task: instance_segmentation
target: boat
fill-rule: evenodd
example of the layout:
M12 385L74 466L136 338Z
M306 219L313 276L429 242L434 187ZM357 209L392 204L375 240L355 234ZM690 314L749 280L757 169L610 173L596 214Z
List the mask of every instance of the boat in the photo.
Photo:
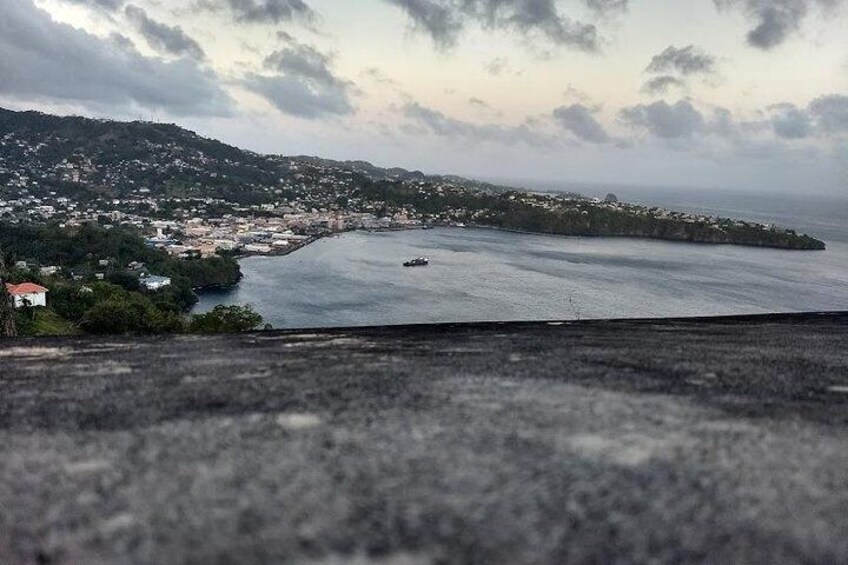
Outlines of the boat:
M425 257L420 257L418 258L404 262L403 265L405 267L412 267L429 266L429 259Z

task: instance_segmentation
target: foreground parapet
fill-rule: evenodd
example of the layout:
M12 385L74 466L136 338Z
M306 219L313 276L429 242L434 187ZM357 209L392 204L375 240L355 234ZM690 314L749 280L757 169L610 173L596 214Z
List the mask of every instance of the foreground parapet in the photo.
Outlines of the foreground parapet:
M574 324L495 324L252 334L232 337L10 341L0 343L0 552L1 562L153 562L340 562L423 563L712 562L848 562L848 316L834 314L692 321L594 322Z

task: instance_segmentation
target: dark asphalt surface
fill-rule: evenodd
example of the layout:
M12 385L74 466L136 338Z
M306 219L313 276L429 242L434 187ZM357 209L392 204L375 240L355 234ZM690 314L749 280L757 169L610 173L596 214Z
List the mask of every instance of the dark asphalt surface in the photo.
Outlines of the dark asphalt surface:
M251 334L232 337L57 339L0 342L0 563L665 563L848 563L848 314L710 320L440 326Z

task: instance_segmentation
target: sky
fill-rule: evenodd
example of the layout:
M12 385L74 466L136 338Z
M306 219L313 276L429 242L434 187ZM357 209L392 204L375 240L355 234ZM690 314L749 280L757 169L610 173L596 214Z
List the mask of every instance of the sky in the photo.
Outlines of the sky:
M375 164L482 178L557 183L602 183L848 195L848 0L1 0L0 5L0 107L118 119L140 119L176 123L213 138L258 152L369 160Z

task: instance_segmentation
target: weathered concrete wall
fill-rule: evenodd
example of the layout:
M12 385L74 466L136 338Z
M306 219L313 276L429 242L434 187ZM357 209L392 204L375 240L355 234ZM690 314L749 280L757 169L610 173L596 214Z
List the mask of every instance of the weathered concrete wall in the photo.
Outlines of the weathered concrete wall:
M0 342L0 563L348 562L351 558L388 563L747 562L848 563L848 315L829 315L701 321L446 326L255 334L231 337L132 339L66 339Z

